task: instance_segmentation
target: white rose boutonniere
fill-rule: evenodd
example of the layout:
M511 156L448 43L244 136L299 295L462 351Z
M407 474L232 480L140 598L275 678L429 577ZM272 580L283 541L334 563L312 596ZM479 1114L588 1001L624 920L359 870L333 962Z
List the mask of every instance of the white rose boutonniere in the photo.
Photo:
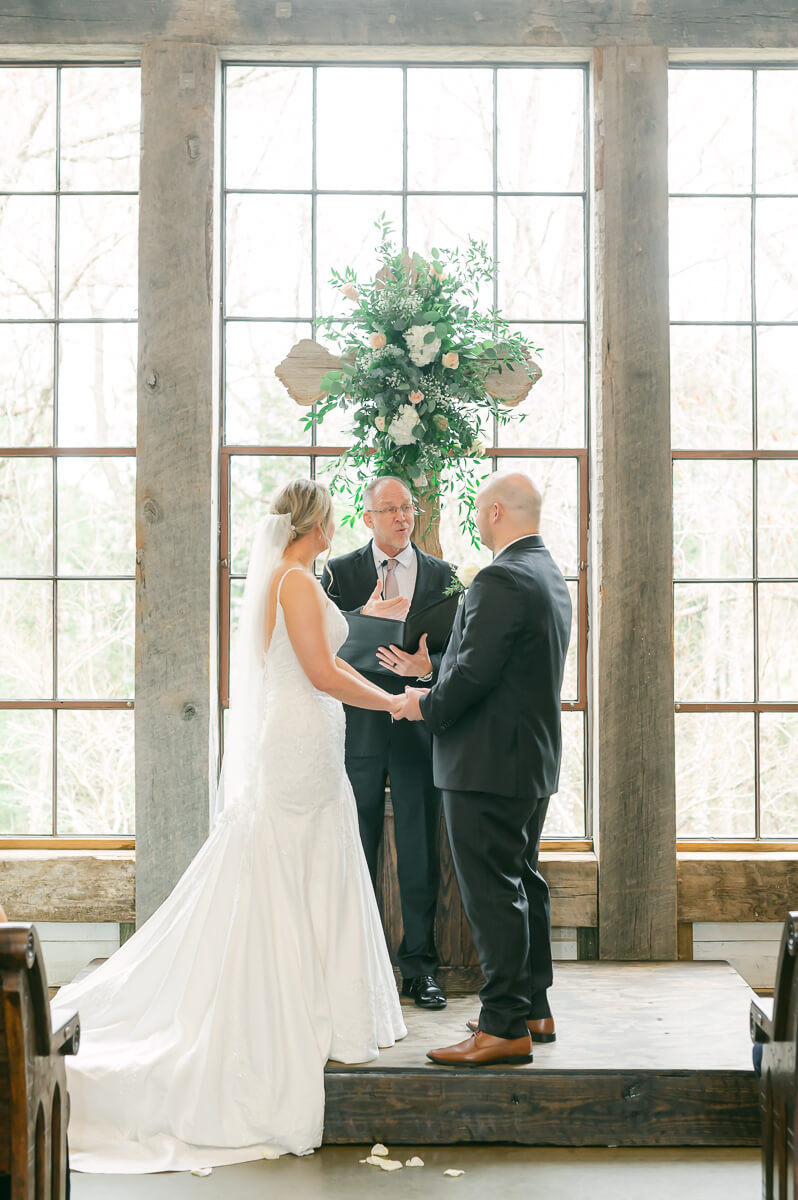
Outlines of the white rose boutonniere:
M482 568L478 566L465 566L458 568L454 568L452 580L449 586L444 593L445 596L464 593L468 590L476 576Z

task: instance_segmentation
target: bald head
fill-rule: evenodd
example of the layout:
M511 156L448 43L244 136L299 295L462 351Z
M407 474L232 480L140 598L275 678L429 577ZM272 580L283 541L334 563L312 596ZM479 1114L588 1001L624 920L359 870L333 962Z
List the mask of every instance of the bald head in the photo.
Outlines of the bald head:
M540 492L529 477L521 473L495 474L480 488L476 498L477 510L477 522L483 543L496 552L515 539L539 532L542 498Z

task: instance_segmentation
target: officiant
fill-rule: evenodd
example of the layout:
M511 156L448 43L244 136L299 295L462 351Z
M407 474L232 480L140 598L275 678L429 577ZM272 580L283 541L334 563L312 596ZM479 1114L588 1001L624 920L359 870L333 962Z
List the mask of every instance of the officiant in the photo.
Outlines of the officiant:
M383 834L385 785L389 776L393 808L398 880L404 935L398 951L398 963L403 979L402 992L422 1008L435 1009L446 1006L446 997L436 978L438 963L434 939L434 922L439 882L439 839L441 796L432 781L431 738L423 723L391 722L389 714L346 707L346 768L356 799L361 837L372 880L376 882L377 856ZM420 550L411 540L416 512L409 488L397 477L385 476L372 479L363 492L363 521L373 536L366 545L355 551L329 560L321 581L327 594L342 611L402 620L443 597L455 574L451 565ZM428 654L424 636L414 654L389 646L378 649L374 675L365 674L379 686L398 695L407 685L433 686L443 653ZM378 661L390 674L378 672Z

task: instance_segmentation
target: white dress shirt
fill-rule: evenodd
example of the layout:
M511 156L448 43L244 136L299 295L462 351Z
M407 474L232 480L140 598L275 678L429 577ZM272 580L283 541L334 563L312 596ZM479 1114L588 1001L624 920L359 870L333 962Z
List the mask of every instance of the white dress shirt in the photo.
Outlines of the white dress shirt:
M397 564L395 575L399 595L406 598L412 602L416 583L418 559L411 543L395 557ZM386 569L382 565L390 555L380 550L372 538L371 546L378 578L382 582L384 591L387 573Z

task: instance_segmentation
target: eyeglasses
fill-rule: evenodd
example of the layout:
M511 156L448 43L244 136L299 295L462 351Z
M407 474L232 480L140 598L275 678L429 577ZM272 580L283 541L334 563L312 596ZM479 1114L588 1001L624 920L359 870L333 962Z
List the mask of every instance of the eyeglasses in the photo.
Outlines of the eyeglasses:
M375 515L379 514L395 517L400 511L404 516L417 515L424 511L411 503L407 503L400 506L391 506L379 509L365 510Z

